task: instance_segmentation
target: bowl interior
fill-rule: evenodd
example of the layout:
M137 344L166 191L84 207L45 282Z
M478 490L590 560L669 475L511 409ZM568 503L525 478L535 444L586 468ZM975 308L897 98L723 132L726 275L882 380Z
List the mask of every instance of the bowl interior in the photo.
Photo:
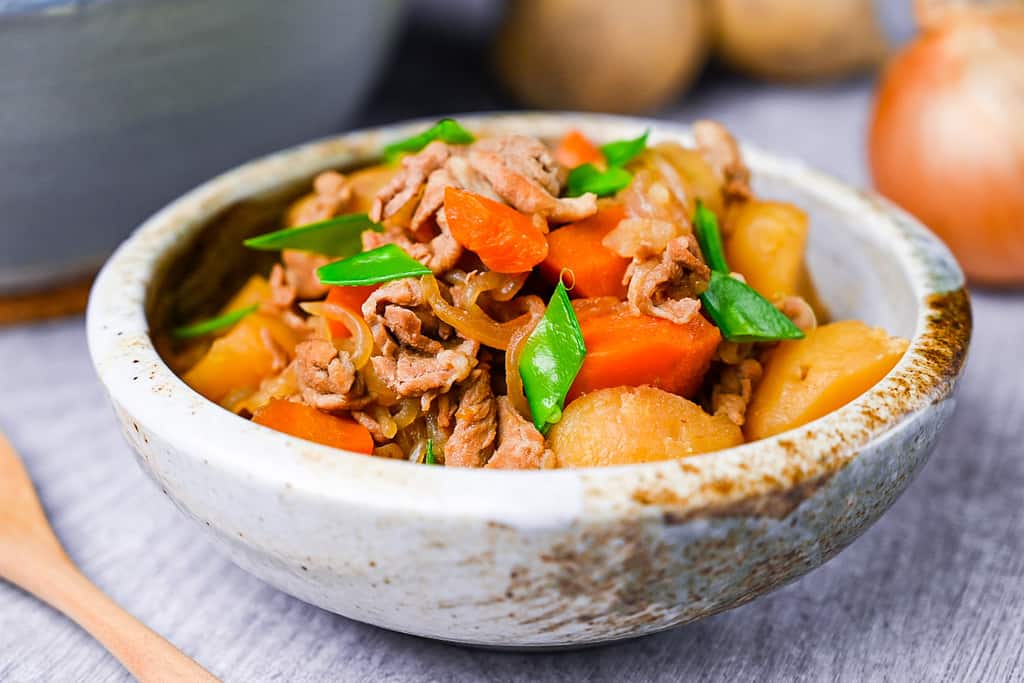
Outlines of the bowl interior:
M793 203L808 213L810 221L807 261L811 276L832 320L858 319L908 339L915 335L923 303L907 269L904 256L857 202L837 202L834 195L822 193L821 187L800 182L791 175L770 167L759 169L756 158L751 161L754 190L760 198ZM246 249L241 245L244 238L281 228L282 216L289 203L309 190L312 178L323 169L351 170L376 160L368 156L362 158L326 159L312 171L282 179L281 183L252 193L233 202L198 222L165 254L147 289L147 313L151 329L158 333L183 322L218 310L251 273L268 273L275 255Z

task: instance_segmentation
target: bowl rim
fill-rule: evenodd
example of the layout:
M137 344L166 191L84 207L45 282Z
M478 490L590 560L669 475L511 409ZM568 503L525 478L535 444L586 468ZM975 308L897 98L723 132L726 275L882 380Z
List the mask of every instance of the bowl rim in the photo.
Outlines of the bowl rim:
M729 515L781 515L792 509L870 445L889 437L950 396L963 367L971 332L970 304L961 270L944 244L911 216L873 193L861 192L797 162L742 143L742 151L753 174L779 176L845 210L864 213L864 229L891 246L918 303L915 331L905 356L883 380L848 405L798 429L722 451L662 462L594 468L529 471L434 468L342 451L286 435L239 418L193 391L163 362L150 339L146 310L149 284L157 271L210 216L239 200L258 195L328 168L350 166L371 161L383 144L413 134L435 119L418 119L320 139L247 162L201 184L148 218L112 255L94 283L87 311L87 339L94 367L113 402L127 414L125 418L193 461L270 492L283 489L324 502L368 506L393 513L442 518L471 517L495 523L535 526L587 516L619 519L623 514L673 513L677 519ZM519 131L550 138L576 127L600 140L622 138L648 127L652 142L670 139L693 144L688 125L651 119L570 112L496 112L455 115L466 127L488 134Z

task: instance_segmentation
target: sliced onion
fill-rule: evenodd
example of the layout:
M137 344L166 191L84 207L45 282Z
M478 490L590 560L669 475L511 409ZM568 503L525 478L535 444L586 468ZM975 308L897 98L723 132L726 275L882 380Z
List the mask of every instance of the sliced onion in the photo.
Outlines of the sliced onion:
M235 413L245 410L253 414L272 399L285 399L296 395L299 391L294 362L275 376L264 379L258 390L254 392L248 391L244 395L225 400L221 405Z
M387 408L380 405L373 405L370 410L372 416L379 426L381 432L385 438L390 439L394 438L398 431L398 427Z
M450 325L465 337L499 350L506 350L513 333L529 321L533 314L529 312L507 322L499 323L475 306L466 309L449 304L442 296L436 280L432 277L424 277L422 281L424 294L434 313L440 319Z
M325 301L299 303L300 307L308 313L323 319L342 323L350 333L350 337L332 341L338 349L348 352L356 369L360 369L366 365L373 351L373 339L371 330L363 318L337 304Z
M421 439L414 444L410 450L407 459L412 462L423 463L426 457L427 443L427 439Z
M372 363L366 363L358 372L366 386L369 395L380 405L389 406L395 405L399 400L399 396L388 387L377 375Z
M508 398L513 407L526 419L532 421L532 412L528 403L519 369L520 356L526 341L543 315L536 315L512 334L505 356L505 372Z
M388 443L374 448L373 454L376 456L394 459L405 459L405 454L401 447L394 443Z
M393 441L399 446L406 457L410 457L417 452L424 453L428 436L423 415L421 416L404 429L400 430Z
M391 417L398 429L403 429L411 424L420 414L420 402L416 399L403 399L399 404L399 408Z

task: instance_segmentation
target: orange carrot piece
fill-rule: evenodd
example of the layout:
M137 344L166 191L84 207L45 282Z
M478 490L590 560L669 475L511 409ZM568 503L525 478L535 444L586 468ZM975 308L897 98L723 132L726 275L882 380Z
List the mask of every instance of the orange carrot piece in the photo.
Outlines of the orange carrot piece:
M574 284L571 295L578 298L608 296L624 299L627 293L623 278L630 261L604 246L601 241L625 216L624 206L616 203L603 206L596 215L552 231L548 236L549 251L547 258L539 265L539 270L549 283L556 284L562 271L566 269L572 271Z
M364 286L331 286L325 302L339 305L357 315L361 315L361 307L373 291L377 289L379 285L368 285ZM327 322L333 337L338 338L345 338L351 336L348 328L340 322L329 320Z
M719 329L697 314L684 326L661 318L632 313L628 305L622 303L613 309L597 306L579 308L579 319L587 352L583 365L568 395L569 401L586 392L608 387L649 385L690 398L698 391L721 340Z
M352 420L324 413L310 406L281 399L273 399L257 411L253 418L254 422L296 437L337 448L372 455L374 444L370 432L363 426Z
M451 187L445 189L444 209L448 227L455 240L471 251L475 252L489 269L501 273L515 273L528 272L548 255L548 246L545 231L534 222L534 218L505 205L485 197Z
M578 130L572 130L563 137L556 150L555 157L560 164L571 169L586 163L597 163L605 161L603 155L597 146Z

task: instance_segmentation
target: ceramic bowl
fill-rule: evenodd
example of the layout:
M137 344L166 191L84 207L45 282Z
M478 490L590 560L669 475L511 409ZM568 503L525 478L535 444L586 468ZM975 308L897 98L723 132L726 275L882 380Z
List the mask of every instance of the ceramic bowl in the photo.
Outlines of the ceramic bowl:
M517 472L430 467L342 452L277 433L230 414L191 390L167 367L155 349L150 333L212 298L224 301L248 264L239 236L269 229L276 213L318 170L366 163L385 142L420 131L423 121L335 137L259 159L207 182L150 218L112 256L95 285L87 314L91 357L142 468L171 500L239 566L295 597L347 617L402 632L473 645L522 648L579 646L656 632L736 606L820 566L866 530L898 497L925 462L955 405L954 392L970 337L970 306L961 271L942 243L908 215L876 196L855 191L800 164L751 148L744 149L759 195L796 202L812 216L808 264L835 318L856 317L912 340L903 360L879 384L849 405L801 428L726 451L652 464L591 469ZM688 128L650 120L575 114L501 114L460 117L467 126L485 134L519 132L553 138L576 126L597 140L624 138L650 127L652 140L691 141Z
M397 35L401 0L213 1L209 0L0 0L0 208L0 294L46 287L93 273L139 221L204 178L260 155L343 129L368 92Z

